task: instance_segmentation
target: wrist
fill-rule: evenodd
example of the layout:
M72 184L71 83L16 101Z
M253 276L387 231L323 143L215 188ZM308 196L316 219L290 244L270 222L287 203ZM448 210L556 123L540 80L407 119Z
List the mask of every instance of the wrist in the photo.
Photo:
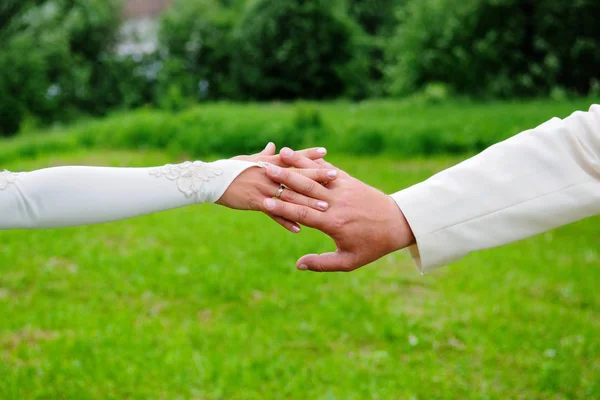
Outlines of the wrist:
M412 230L403 212L394 199L390 196L386 196L390 205L390 213L389 217L390 225L388 231L391 241L392 251L400 250L412 245L416 244L416 239Z
M253 167L259 167L256 163L250 161L225 159L208 163L212 172L213 178L207 176L203 177L203 184L208 193L206 202L211 202L226 206L230 208L243 209L248 209L243 206L246 202L242 197L239 189L235 188L245 182L245 172Z

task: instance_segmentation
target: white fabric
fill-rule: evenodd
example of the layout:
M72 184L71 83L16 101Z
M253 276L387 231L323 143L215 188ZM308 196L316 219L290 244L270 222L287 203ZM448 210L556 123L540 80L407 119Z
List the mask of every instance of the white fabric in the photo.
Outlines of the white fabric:
M576 112L563 120L555 118L534 129L526 131L494 146L460 164L439 173L426 181L392 195L407 219L418 243L409 250L422 274L459 259L472 251L494 247L518 240L600 213L600 105L593 105L588 112Z
M233 160L221 160L210 163L194 162L151 168L118 168L73 166L48 168L30 172L13 173L6 171L0 173L0 229L39 228L51 228L109 222L193 204L217 201L237 176L248 168L258 165L252 162Z

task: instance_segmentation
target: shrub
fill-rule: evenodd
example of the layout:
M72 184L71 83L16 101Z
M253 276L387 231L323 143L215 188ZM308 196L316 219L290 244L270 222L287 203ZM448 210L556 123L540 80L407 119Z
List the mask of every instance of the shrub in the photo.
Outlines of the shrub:
M95 114L103 114L109 110L120 108L129 109L154 103L155 90L157 79L157 71L161 64L156 54L116 55L118 54L104 53L95 65L94 92L96 96L95 110L91 111Z
M347 0L349 13L361 26L366 33L373 36L384 35L390 34L396 23L395 16L395 10L404 2L397 0Z
M363 57L361 59L365 63L364 68L368 75L368 84L364 89L364 94L368 97L381 97L386 94L384 78L385 60L385 50L390 37L393 32L397 21L396 16L396 10L402 6L405 0L347 0L348 11L350 16L358 22L365 34L361 41Z
M218 155L229 156L259 151L269 141L274 141L277 145L295 148L314 146L326 146L332 156L347 153L360 155L387 154L397 158L441 154L460 154L478 152L521 131L534 127L554 116L565 117L577 109L586 110L590 104L598 102L598 98L574 100L551 100L519 102L487 103L458 99L433 104L412 99L401 101L369 101L358 103L315 103L243 105L225 103L196 106L181 112L145 109L117 113L101 120L87 120L66 128L60 134L55 131L33 132L0 142L0 165L7 161L49 152L71 151L78 148L141 149L153 149L165 151L188 158Z
M595 21L600 13L600 3L596 1L571 3L558 0L538 2L531 0L467 0L458 2L453 0L410 0L399 14L400 22L397 32L387 51L388 61L387 76L392 95L411 93L431 80L450 85L456 92L484 96L501 96L548 95L556 86L580 94L589 93L600 66L600 25Z
M160 73L157 89L157 99L165 95L172 96L174 92L179 92L184 97L198 100L236 97L235 84L231 78L231 56L234 51L231 34L235 12L229 9L225 9L213 0L178 0L170 7L160 20L159 41L165 64Z
M18 129L22 118L30 114L47 121L68 115L71 109L76 108L91 112L98 112L98 99L102 99L106 93L99 92L96 83L104 71L98 61L116 37L119 7L118 0L90 0L82 3L65 0L27 1L6 0L0 8L0 38L2 45L0 58L0 133L13 135Z
M239 25L236 36L238 49L234 64L236 77L240 84L242 94L249 98L264 100L269 99L294 99L298 98L319 99L336 97L343 94L353 86L359 86L366 78L362 65L358 60L356 41L360 31L343 12L343 8L337 6L337 2L324 0L307 1L299 0L258 0L246 8Z
M293 128L295 133L286 137L286 142L295 142L295 146L310 146L327 140L329 133L325 126L321 112L313 106L306 104L299 103L294 106Z
M345 143L344 150L350 154L363 155L374 155L383 152L385 148L385 135L375 127L361 126L357 126L350 129L347 133L347 139Z

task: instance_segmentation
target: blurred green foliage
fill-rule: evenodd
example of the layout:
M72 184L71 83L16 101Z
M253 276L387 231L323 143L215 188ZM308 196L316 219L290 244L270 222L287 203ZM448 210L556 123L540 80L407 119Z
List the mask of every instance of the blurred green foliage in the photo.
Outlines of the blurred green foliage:
M394 10L404 3L405 0L347 0L348 11L351 17L355 19L361 26L366 34L375 36L382 34L389 34L396 24L396 20Z
M326 146L338 153L365 155L387 154L399 158L434 155L475 153L524 130L532 128L555 116L566 117L575 110L585 110L600 98L483 103L454 99L447 101L440 100L438 90L434 85L429 91L433 93L415 96L407 101L373 100L358 103L338 102L327 103L299 102L292 104L244 104L212 103L195 106L179 112L146 109L116 114L101 120L82 121L65 129L33 133L4 142L0 150L0 163L50 153L70 151L82 148L143 150L148 149L164 150L174 155L183 155L187 158L208 156L216 154L227 156L253 153L263 148L268 141L273 141L280 147Z
M3 0L0 10L0 41L2 45L0 52L0 132L13 133L18 129L22 119L29 115L44 122L65 118L75 110L93 113L104 112L108 107L122 104L122 99L112 99L113 84L104 84L107 71L112 71L105 62L108 48L113 42L120 22L118 16L120 6L117 0L88 0L84 2L75 2L68 0L38 1Z
M167 10L161 19L159 35L160 50L163 55L163 62L156 89L158 101L165 98L172 99L177 92L187 99L200 100L228 97L232 98L236 97L236 82L231 78L232 58L234 54L233 29L236 12L231 8L222 7L216 0L191 1L187 0L176 0L172 7ZM172 108L171 104L165 108Z
M361 38L362 51L359 58L367 72L362 78L363 83L362 87L363 91L358 93L371 97L382 97L388 94L387 82L383 79L385 74L386 65L385 60L385 53L397 23L396 12L404 4L405 0L347 0L347 9L350 17L359 23L364 33Z
M345 98L355 100L375 97L413 95L421 101L440 102L454 95L498 97L550 96L556 100L600 92L600 24L595 23L600 11L600 2L593 1L473 0L236 0L175 0L158 21L159 29L155 51L132 54L118 52L121 0L4 0L0 6L0 136L86 115L102 115L111 110L149 106L177 112L201 101L287 100ZM366 143L379 143L371 138Z
M362 63L356 61L360 54L361 47L355 42L361 31L334 1L326 0L303 1L293 0L258 0L245 9L236 32L236 60L233 65L236 77L240 84L240 96L259 100L304 98L313 99L333 98L345 94L357 82L366 78Z
M409 0L399 11L399 21L396 34L388 49L388 65L387 74L391 94L411 93L431 81L442 82L457 92L479 96L504 97L527 96L544 96L562 91L578 95L590 93L600 77L600 25L597 21L600 14L600 1L567 2L559 0L536 1L532 0Z

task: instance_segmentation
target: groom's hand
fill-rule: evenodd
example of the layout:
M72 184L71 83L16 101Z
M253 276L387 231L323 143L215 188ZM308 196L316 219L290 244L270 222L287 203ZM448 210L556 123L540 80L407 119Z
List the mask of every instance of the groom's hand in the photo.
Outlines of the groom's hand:
M295 172L291 169L285 169L274 166L267 168L267 174L272 179L303 195L327 202L329 206L328 211L322 212L273 199L265 199L264 206L267 212L320 230L330 236L336 242L337 250L331 253L305 255L297 261L297 269L322 272L329 271L352 271L376 260L391 252L407 247L415 242L415 238L403 214L393 199L380 191L354 178L324 161L310 161L287 149L283 149L280 154L284 163L300 168L314 168L318 166L322 168L335 169L338 173L337 179L323 187Z

